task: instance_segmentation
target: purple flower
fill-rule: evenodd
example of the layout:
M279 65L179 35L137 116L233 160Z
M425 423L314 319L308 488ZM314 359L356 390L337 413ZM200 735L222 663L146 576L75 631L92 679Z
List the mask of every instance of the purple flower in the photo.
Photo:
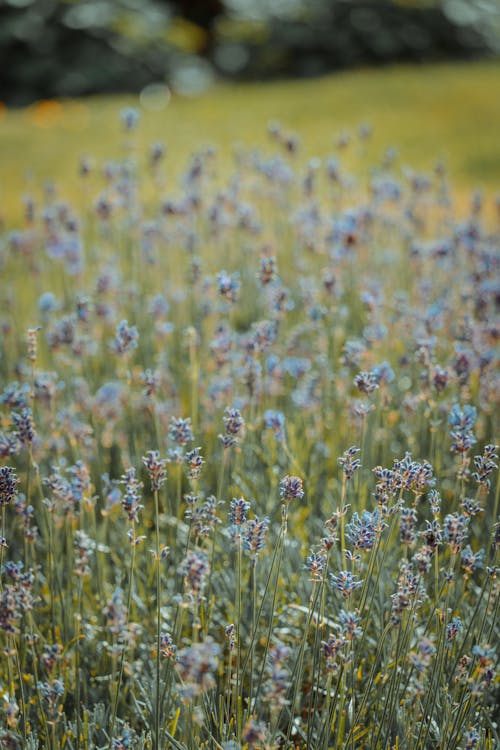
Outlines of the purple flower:
M281 500L285 503L289 503L293 499L301 500L304 495L302 479L296 476L286 475L280 482L280 486L279 491Z
M266 517L260 521L256 516L256 518L248 521L242 531L242 539L244 548L252 558L255 561L260 550L264 549L267 531L269 524L269 518Z
M233 407L226 407L223 419L225 427L225 434L218 436L222 443L224 448L228 448L239 442L239 440L243 434L245 425L244 420L239 410Z
M141 498L140 491L142 488L142 483L137 480L135 468L130 467L122 477L121 481L125 486L125 492L120 500L123 508L127 514L129 521L137 523L139 511L143 509L143 507L140 503Z
M284 429L285 427L285 418L283 413L278 411L272 410L267 410L264 415L265 426L273 430L275 438L280 441L284 439L285 435Z
M158 451L148 451L145 457L143 456L142 461L146 468L149 474L151 484L153 491L158 491L167 479L167 473L165 467L167 463L167 459L160 459L160 455Z
M17 488L19 484L19 480L13 468L8 466L0 467L0 506L4 506L13 501L17 494Z
M174 441L176 445L184 447L193 440L193 436L190 417L185 419L173 417L170 420L170 425L168 433L170 439Z
M373 512L364 511L361 516L356 512L353 513L351 520L346 526L346 537L352 545L355 550L368 550L372 549L377 536L387 525L382 519L378 508Z
M451 428L450 435L453 441L451 448L452 452L464 453L468 451L477 441L472 431L476 421L477 411L475 407L466 404L462 410L457 402L452 407L449 414L448 421Z
M129 326L126 320L122 320L118 325L116 329L116 336L110 345L113 351L120 356L128 355L132 350L138 346L137 340L139 336L137 328L134 326Z
M363 584L363 580L356 580L356 576L349 571L340 571L335 575L330 573L330 580L334 588L340 592L343 598L348 599L355 590L357 588Z
M342 457L338 458L338 462L342 469L346 480L351 480L355 472L361 467L361 463L359 459L355 458L356 454L360 452L360 447L352 446L345 451Z
M459 553L463 547L468 537L468 530L470 519L468 516L455 514L450 514L445 517L443 526L444 530L444 538L448 543L452 552L455 554Z

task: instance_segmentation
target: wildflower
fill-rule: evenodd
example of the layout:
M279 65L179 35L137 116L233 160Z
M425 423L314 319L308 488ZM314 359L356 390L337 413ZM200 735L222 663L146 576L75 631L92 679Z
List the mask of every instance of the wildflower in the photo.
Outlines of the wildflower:
M469 544L461 552L461 567L468 575L472 575L475 569L482 567L485 554L483 548L476 553L473 552Z
M261 282L262 286L265 286L276 280L277 276L276 260L276 256L269 256L265 255L260 258L260 265L259 272L257 276Z
M138 346L137 340L139 336L137 328L134 326L129 326L127 320L122 320L118 325L116 329L116 336L111 345L112 350L117 354L121 356L129 354L132 350Z
M464 627L460 617L456 616L447 624L446 631L446 642L449 647L453 641L454 641L458 634L462 632Z
M178 689L184 701L190 701L215 686L214 673L217 669L219 660L220 648L212 639L208 638L205 642L197 643L181 650L177 653L176 666L183 685Z
M265 724L254 719L250 718L244 726L242 734L242 740L244 744L248 745L249 750L251 750L266 742L267 736L267 729Z
M170 439L174 441L177 446L184 447L193 440L193 436L190 417L185 419L173 417L170 420L170 425L168 433Z
M225 637L228 644L228 647L231 652L234 649L236 644L235 629L235 625L231 623L225 629Z
M474 464L476 471L472 473L472 477L479 485L485 491L489 490L491 482L490 475L494 469L498 469L498 465L496 462L498 458L497 454L498 446L491 444L485 445L485 447L482 455L474 457Z
M35 437L35 432L33 420L32 411L30 408L24 408L20 413L12 412L11 417L15 427L15 434L21 445L28 446L32 444Z
M434 388L438 394L442 392L446 386L449 380L449 371L440 367L439 365L434 365L431 381Z
M379 383L376 375L372 372L362 371L354 379L354 383L360 392L364 393L369 395L379 388Z
M239 296L240 284L240 276L238 271L230 275L227 271L223 270L217 276L219 295L231 304L235 304Z
M40 325L37 327L28 329L27 335L28 343L28 358L32 363L36 362L37 356L37 334L41 329Z
M414 555L412 558L412 563L415 567L418 572L422 575L426 573L430 570L431 566L431 561L433 556L436 552L432 548L424 544Z
M130 528L127 534L131 547L133 547L137 546L143 542L146 538L146 536L144 535L135 535L133 530L134 529Z
M123 727L121 736L113 739L112 746L112 750L130 750L134 745L136 735L127 723Z
M112 595L108 600L102 611L106 618L106 626L115 637L119 636L122 632L126 622L126 611L123 599L123 590L118 586L114 591Z
M247 356L242 369L242 381L248 390L250 398L253 398L261 392L262 384L262 368L260 362L252 356ZM282 439L283 435L275 431L276 439Z
M120 119L123 125L125 130L130 131L134 130L137 126L140 119L140 112L136 108L130 107L124 107L120 112Z
M54 723L58 721L62 714L62 706L60 702L65 690L64 683L62 679L54 679L50 682L39 683L37 687L41 694L48 720Z
M395 378L395 374L392 368L388 362L385 361L372 368L371 373L375 378L378 384L384 383L388 384L394 381ZM384 335L385 337L386 332L382 331L378 331L378 336ZM366 331L365 334L366 337Z
M319 582L323 580L324 572L326 569L327 557L324 551L322 550L319 552L312 552L306 559L305 569L309 571L311 581L315 582Z
M361 619L357 613L357 611L351 612L342 609L339 614L340 627L343 635L348 641L352 641L357 637L361 637L363 633L363 629L360 627Z
M387 525L382 519L378 508L372 513L364 510L360 518L358 513L354 512L350 521L346 526L346 537L352 545L355 550L371 550L374 544L377 536Z
M57 644L51 645L47 644L41 656L41 661L45 669L50 673L54 670L56 664L60 658L62 654L62 648L61 644Z
M242 527L246 522L246 515L252 505L242 497L238 498L233 498L230 505L230 520L231 524L238 527Z
M413 667L419 672L424 672L431 662L432 657L435 653L436 649L432 641L424 637L417 645L417 650L409 652L409 660Z
M224 448L228 448L236 444L243 435L245 423L239 409L232 407L226 407L223 419L225 427L225 434L218 436L222 443Z
M0 402L12 409L23 409L29 406L30 387L27 383L22 386L21 387L17 381L12 382L7 384L3 392L0 396Z
M346 480L351 480L354 474L361 466L361 461L353 456L360 452L360 448L353 446L344 452L342 457L338 458L338 462L342 469Z
M440 524L437 520L430 521L426 520L426 528L420 532L420 536L423 538L426 545L434 553L442 542L442 532Z
M412 605L416 605L420 603L425 593L422 587L420 573L415 573L411 563L402 562L400 569L400 574L398 580L398 587L396 593L391 595L392 601L391 620L392 624L396 626L400 624L403 612Z
M431 507L431 511L435 517L440 514L441 502L441 498L438 491L432 488L427 495L427 499Z
M4 506L7 505L13 501L17 494L17 489L19 484L19 480L13 468L8 466L0 467L0 506Z
M464 740L464 744L462 750L472 750L475 748L479 747L481 736L477 729L471 726L465 733L463 738Z
M102 511L105 515L109 513L111 509L121 502L122 493L120 489L121 480L115 479L110 479L108 473L106 473L101 476L102 485L103 485L102 495L105 502L105 510Z
M460 503L462 510L464 516L472 517L484 511L482 507L475 499L471 498L463 498Z
M283 503L288 503L293 499L301 500L304 495L302 479L296 476L286 475L280 482L279 494Z
M272 429L276 440L280 441L284 439L285 435L284 429L285 427L285 418L283 413L278 411L272 410L267 410L264 415L265 426Z
M152 489L155 492L160 490L167 478L167 473L165 467L168 459L160 459L160 455L158 451L153 451L151 450L147 452L146 456L143 456L142 461L148 471Z
M5 715L5 719L7 726L12 729L16 728L18 724L19 710L19 706L14 696L10 696L5 692L3 696L4 701L4 705L3 710Z
M466 404L461 410L459 404L455 403L450 410L448 421L451 427L450 435L453 441L451 448L452 452L464 453L468 451L477 441L472 431L476 420L477 412L475 407Z
M265 545L267 531L269 524L269 518L266 517L260 521L256 516L256 518L248 521L242 531L242 539L244 548L255 562L259 551L263 549Z
M34 516L34 507L26 502L26 498L23 493L19 493L17 497L15 498L13 506L16 514L22 518L23 528L23 533L26 540L31 542L35 541L38 531L37 527L32 524Z
M143 394L148 398L153 398L157 393L159 389L160 383L160 377L159 373L148 368L144 372L140 374L140 378L144 384Z
M175 660L176 656L176 652L177 648L170 633L166 632L167 633L161 633L160 638L160 652L163 657L168 659Z
M272 320L262 320L252 325L251 334L247 342L247 348L250 354L254 356L258 353L261 353L269 349L276 339L278 334L279 326L277 318Z
M483 645L477 644L472 647L472 653L474 660L475 668L469 681L470 685L471 694L476 697L481 696L485 691L489 689L496 676L494 665L495 652L488 644Z
M448 543L453 554L458 554L461 550L468 537L468 530L470 518L464 515L450 514L445 517L443 526L444 532L444 538Z
M203 550L190 550L187 554L179 570L184 576L184 583L188 597L199 602L202 598L202 593L210 567L207 555Z
M163 158L165 154L165 145L160 142L156 142L150 146L150 161L152 166L156 166Z
M344 636L337 637L330 633L328 640L321 642L321 652L326 662L327 670L332 673L336 673L339 668L339 661L345 661L345 656L342 650L346 648L347 641Z
M94 405L97 416L108 422L115 422L120 418L122 411L122 406L124 399L124 390L122 384L118 382L111 381L103 384L98 390L94 397Z
M417 537L416 529L417 517L417 512L415 508L402 507L400 510L400 539L401 543L410 546L414 544Z
M334 588L340 592L344 599L348 599L355 589L362 585L363 581L361 580L357 581L354 574L349 571L339 571L338 575L330 574L330 579Z
M212 532L216 525L222 522L217 517L217 506L220 504L214 495L209 496L203 504L198 504L198 497L187 495L186 498L188 506L185 514L186 518L190 520L193 533L195 537L207 537Z
M82 577L86 577L90 575L90 565L89 567L90 556L93 552L95 545L94 541L90 539L86 533L82 530L77 530L75 533L75 546L76 550L75 563L75 575Z
M120 500L123 508L127 514L129 521L137 523L139 511L143 509L143 505L140 504L140 491L142 488L142 483L137 480L135 468L130 467L122 477L121 482L125 487L125 492Z
M201 474L202 467L205 463L200 453L201 447L196 447L198 448L193 449L185 454L184 460L188 467L187 472L189 478L194 480L198 479Z
M435 484L432 467L427 461L422 464L413 460L411 454L406 452L404 459L394 460L394 471L397 478L397 483L400 488L409 489L413 490L418 496L430 488Z
M288 702L286 695L290 675L288 670L284 665L290 654L290 648L279 644L269 649L266 668L267 678L263 687L263 691L272 713L277 711L284 707Z

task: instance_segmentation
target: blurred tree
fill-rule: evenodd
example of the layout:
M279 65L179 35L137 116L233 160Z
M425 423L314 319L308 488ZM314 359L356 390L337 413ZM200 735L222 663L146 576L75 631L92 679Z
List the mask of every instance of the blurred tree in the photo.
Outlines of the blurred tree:
M432 60L500 53L500 6L497 0L281 0L4 0L0 0L0 98L11 104L24 104L34 99L119 91L137 91L151 82L167 82L185 93L197 93L213 78L212 69L224 76L246 79L279 76L314 75L341 67L409 60Z

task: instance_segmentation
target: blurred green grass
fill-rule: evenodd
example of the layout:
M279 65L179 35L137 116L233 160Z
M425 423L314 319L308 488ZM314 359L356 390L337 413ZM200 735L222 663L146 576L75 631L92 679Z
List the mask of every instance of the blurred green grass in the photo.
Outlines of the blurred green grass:
M238 85L221 85L196 99L173 97L161 112L144 111L136 145L145 148L159 139L167 145L170 175L177 174L190 153L200 145L211 144L220 150L222 165L229 163L233 144L263 146L266 142L266 126L270 119L280 120L285 128L299 133L304 155L325 155L333 151L335 140L341 132L355 130L361 123L368 122L373 126L373 136L363 157L365 169L379 160L386 146L395 146L400 151L401 163L423 171L430 170L438 158L445 158L455 190L464 195L477 186L489 192L500 189L500 60L478 63L411 66L341 73L314 80ZM24 110L0 110L0 212L7 225L21 217L21 194L36 191L46 179L54 179L61 187L60 198L76 200L79 187L78 162L81 155L89 155L99 163L122 156L124 137L118 122L118 112L125 106L139 106L139 97L97 97L77 101L39 102Z

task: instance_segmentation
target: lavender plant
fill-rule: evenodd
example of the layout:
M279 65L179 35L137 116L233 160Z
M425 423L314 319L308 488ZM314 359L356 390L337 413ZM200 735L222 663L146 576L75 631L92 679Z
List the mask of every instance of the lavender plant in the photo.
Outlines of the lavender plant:
M174 189L165 146L145 143L137 110L121 112L126 152L95 168L87 158L79 169L83 187L76 203L48 186L27 201L23 226L1 228L2 350L0 396L0 641L0 746L7 748L234 750L261 749L449 750L500 746L497 662L499 591L498 381L496 356L499 253L498 219L476 195L467 210L455 212L443 163L425 175L400 164L393 148L369 169L353 152L367 134L338 136L334 153L307 159L299 138L273 123L267 150L238 149L232 169L218 169L220 156L211 146L196 149Z

